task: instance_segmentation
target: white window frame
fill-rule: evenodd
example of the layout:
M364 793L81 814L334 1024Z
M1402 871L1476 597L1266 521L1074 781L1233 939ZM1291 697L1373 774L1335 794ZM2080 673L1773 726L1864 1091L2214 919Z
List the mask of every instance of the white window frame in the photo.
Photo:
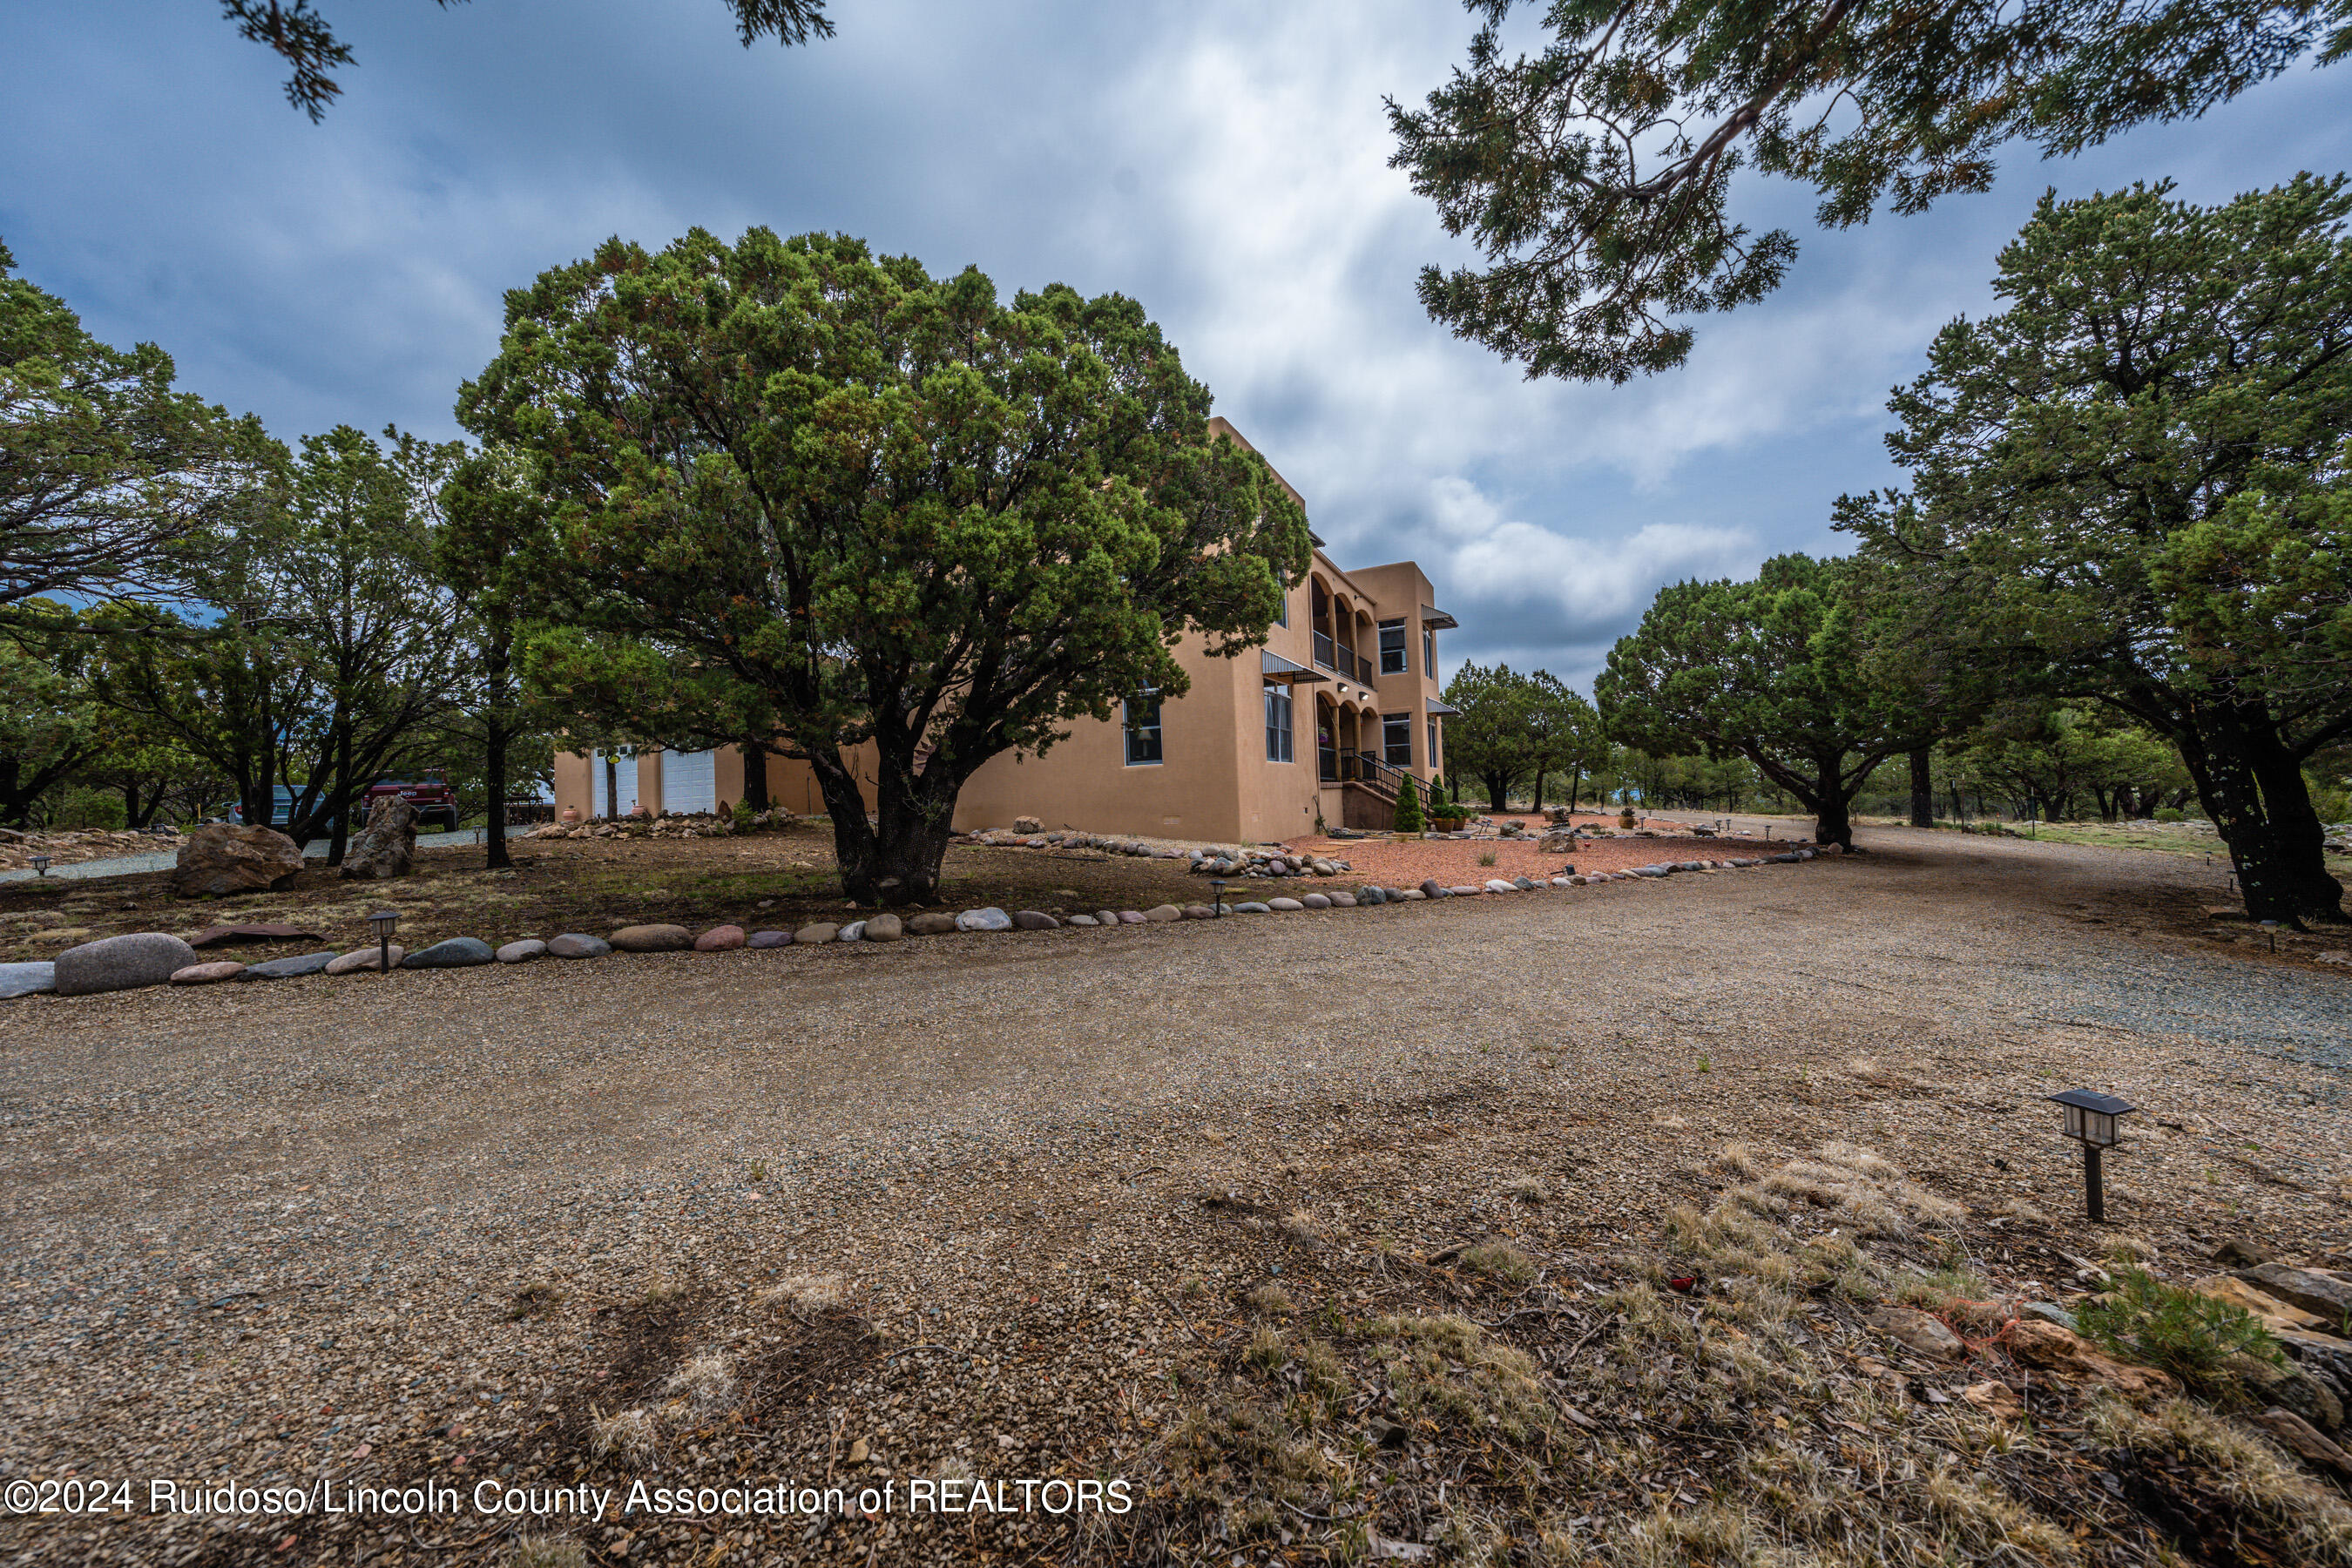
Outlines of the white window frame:
M1268 679L1265 684L1266 711L1265 728L1269 763L1288 764L1296 763L1296 711L1295 692L1289 683ZM1275 710L1278 703L1285 721L1279 725L1276 722ZM1275 755L1275 741L1279 734L1281 755Z
M1385 713L1381 715L1382 759L1388 765L1407 768L1412 766L1410 711L1399 713ZM1399 748L1394 733L1402 731L1402 748L1405 753L1401 759L1396 753Z
M1147 688L1137 695L1139 699L1150 699L1151 721L1148 726L1136 724L1134 710L1137 699L1129 699L1122 703L1122 743L1126 767L1161 765L1165 759L1164 731L1164 715L1157 689ZM1134 755L1137 739L1147 731L1150 736L1153 747L1160 754L1151 757L1139 759Z

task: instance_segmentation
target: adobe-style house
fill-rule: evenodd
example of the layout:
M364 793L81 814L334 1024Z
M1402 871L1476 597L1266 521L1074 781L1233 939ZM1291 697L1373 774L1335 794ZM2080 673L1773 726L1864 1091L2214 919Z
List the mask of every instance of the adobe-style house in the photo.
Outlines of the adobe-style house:
M958 828L1008 826L1020 816L1089 831L1208 841L1276 841L1313 832L1318 825L1388 829L1402 777L1411 773L1421 788L1443 768L1445 708L1436 673L1437 634L1457 624L1435 606L1430 581L1412 562L1343 571L1318 542L1307 580L1292 589L1265 646L1227 659L1208 655L1203 639L1189 638L1176 651L1192 684L1181 699L1138 692L1114 721L1083 721L1045 754L1006 753L985 763L962 788L955 818ZM557 803L585 816L714 809L742 798L743 759L734 750L618 758L610 771L594 753L559 756L556 770ZM824 805L805 764L777 757L769 761L770 799L794 811L821 812ZM1241 436L1220 417L1212 432L1240 442Z

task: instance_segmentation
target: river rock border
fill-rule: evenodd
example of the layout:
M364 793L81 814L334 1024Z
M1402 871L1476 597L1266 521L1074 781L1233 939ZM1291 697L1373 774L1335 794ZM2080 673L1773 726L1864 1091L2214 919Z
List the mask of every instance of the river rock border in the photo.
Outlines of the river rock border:
M856 942L886 943L952 933L987 934L1164 924L1216 918L1217 910L1204 902L1056 916L1043 911L987 907L960 911L884 912L845 923L817 921L789 931L722 924L698 935L673 923L623 926L604 938L574 932L510 942L494 950L477 937L452 937L414 952L391 946L393 968L417 970L598 959L618 952L713 952ZM1664 862L1617 871L1445 885L1432 879L1409 889L1366 883L1351 890L1316 890L1223 905L1224 913L1237 917L1286 915L1462 898L1496 897L1807 861L1842 852L1835 845L1800 847L1768 856ZM67 950L57 961L0 964L0 999L53 993L60 963L77 979L75 994L133 989L167 982L152 963L160 942L180 942L163 933L122 933ZM188 963L168 973L170 985L272 981L378 971L378 948L370 945L341 955L328 950L248 964L225 961ZM1290 874L1328 879L1343 862L1329 873L1312 864ZM92 984L100 975L121 976L121 984Z

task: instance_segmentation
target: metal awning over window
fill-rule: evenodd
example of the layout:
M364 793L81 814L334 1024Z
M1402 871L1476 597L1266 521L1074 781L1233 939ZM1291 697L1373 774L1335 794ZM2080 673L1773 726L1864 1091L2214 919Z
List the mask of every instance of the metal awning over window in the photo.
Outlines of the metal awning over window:
M1457 715L1461 710L1436 699L1426 699L1425 703L1425 710L1428 714L1441 716Z
M1422 609L1422 619L1424 625L1438 629L1456 629L1459 623L1449 614L1433 606L1423 605Z
M1261 670L1266 679L1295 684L1327 680L1328 677L1305 666L1299 665L1268 650L1261 648Z

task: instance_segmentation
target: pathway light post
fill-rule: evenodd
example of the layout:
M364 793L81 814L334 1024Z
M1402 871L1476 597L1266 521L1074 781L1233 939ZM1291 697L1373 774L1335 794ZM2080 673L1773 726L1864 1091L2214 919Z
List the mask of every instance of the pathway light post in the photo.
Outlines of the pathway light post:
M2086 1198L2089 1218L2095 1223L2104 1223L2104 1184L2101 1160L2103 1152L2118 1142L2117 1119L2138 1110L2127 1100L2083 1089L2074 1089L2045 1097L2064 1109L2064 1135L2078 1142L2083 1147Z
M1213 918L1221 919L1224 911L1224 891L1227 885L1225 879L1213 878L1210 880L1213 890Z
M379 973L388 973L390 968L389 947L399 916L396 910L386 909L369 914L367 921L379 944Z
M47 872L52 861L52 858L45 854L37 854L31 858L30 863L36 870L38 877L46 878Z

